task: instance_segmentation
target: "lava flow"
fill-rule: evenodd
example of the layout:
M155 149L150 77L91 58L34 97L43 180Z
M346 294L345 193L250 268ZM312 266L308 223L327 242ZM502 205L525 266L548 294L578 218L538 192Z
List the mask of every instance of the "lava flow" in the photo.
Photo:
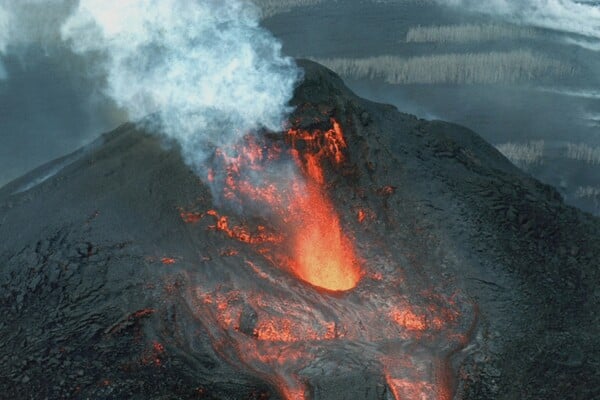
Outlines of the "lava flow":
M312 185L308 185L306 195L297 197L289 209L299 218L302 224L298 226L294 235L294 257L295 261L292 265L293 272L301 279L318 287L334 291L344 291L354 288L360 279L360 273L354 253L349 240L343 235L338 218L329 203L319 190Z
M222 163L224 191L224 198L245 207L264 207L272 220L286 231L286 247L291 250L286 254L278 254L288 258L281 266L302 280L320 288L332 291L345 291L354 288L361 279L361 271L350 240L344 235L335 209L323 192L324 172L321 164L325 159L340 165L344 159L343 150L346 145L339 123L333 121L333 129L326 131L307 132L290 129L286 137L292 146L288 152L296 167L304 171L305 179L293 171L283 178L273 175L269 169L272 163L281 164L281 148L267 148L253 136L246 136L244 145L233 149L234 156L229 155L222 149L216 153ZM227 217L218 217L217 229L225 232L231 237L247 243L261 242L266 240L244 232L241 227L227 228ZM305 142L306 151L302 153L295 149L299 141ZM215 181L215 170L210 171L210 179ZM213 210L206 214L215 215Z
M343 234L337 214L319 186L324 184L324 172L321 164L325 159L339 166L344 160L343 151L346 145L340 125L332 119L333 128L325 132L319 131L311 132L291 129L287 133L292 145L292 153L298 166L303 169L308 177L304 193L297 193L290 206L291 215L296 216L296 232L294 232L294 255L296 263L292 270L300 278L318 287L336 291L348 290L354 288L360 279L360 270L350 242ZM298 140L303 140L307 149L302 153L296 150Z
M231 149L219 149L208 177L222 201L232 213L230 217L214 210L180 213L183 221L218 232L235 247L227 249L228 263L205 263L199 274L197 285L189 297L192 308L212 339L215 350L226 360L268 381L288 400L306 399L309 395L309 381L323 375L342 376L353 370L368 370L385 378L389 392L396 399L448 400L452 391L449 356L468 342L471 320L464 317L459 294L451 298L430 292L412 290L405 286L401 269L393 260L359 261L352 238L344 232L342 219L327 196L328 176L347 162L348 148L340 123L331 119L331 128L309 130L291 129L282 137L269 141L256 135L247 136L241 145ZM360 208L359 223L365 222L367 213ZM224 257L222 252L206 258ZM369 220L377 217L369 212Z

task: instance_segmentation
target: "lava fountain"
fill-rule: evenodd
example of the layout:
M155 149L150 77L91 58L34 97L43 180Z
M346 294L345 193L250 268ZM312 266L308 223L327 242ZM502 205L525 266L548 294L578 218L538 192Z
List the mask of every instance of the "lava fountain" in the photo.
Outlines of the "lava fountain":
M293 149L292 153L299 168L303 169L307 178L304 193L297 193L290 205L290 214L297 217L294 235L294 257L297 263L293 270L299 278L321 288L336 291L348 290L354 288L360 279L361 273L351 243L342 231L338 216L319 185L324 185L324 172L321 164L326 158L338 166L344 161L343 150L346 146L341 128L336 121L332 120L333 128L325 132L317 131L312 133L292 129L288 131L288 137L291 141ZM295 149L298 139L308 143L306 151L302 154Z
M323 191L324 173L321 163L326 159L340 165L344 160L343 151L346 145L338 122L332 121L334 128L324 132L318 131L311 133L290 129L286 136L289 145L287 161L293 161L292 167L285 165L286 159L282 160L282 148L267 148L264 143L260 144L255 136L245 136L243 145L228 150L221 149L216 153L222 174L221 182L224 186L224 198L244 208L260 206L267 210L269 219L280 225L280 229L286 232L287 242L284 248L291 249L284 267L298 278L317 287L331 291L343 291L352 289L357 285L361 277L360 267L350 241L343 233L337 213ZM282 181L273 165L289 170ZM300 141L307 143L306 152L300 153L296 148ZM214 169L209 172L209 180L215 181L217 175ZM302 170L305 174L299 175L297 169ZM228 231L223 225L219 230ZM230 237L240 236L229 233Z
M327 195L332 172L342 168L348 160L349 152L342 126L332 118L328 128L307 130L292 128L283 135L247 135L240 144L231 148L217 150L208 177L213 186L213 196L220 200L223 210L180 211L182 219L200 232L205 248L205 261L197 273L196 285L188 297L191 308L211 338L215 350L227 361L271 383L285 399L294 400L312 398L310 381L323 376L343 376L358 370L384 377L390 395L396 399L450 400L453 389L449 357L468 343L474 322L460 293L447 297L433 291L412 289L406 285L401 268L393 258L370 260L357 254L355 241L362 239L349 229L349 222L342 218ZM363 212L358 222L363 223L368 213ZM224 240L230 245L224 249L219 249ZM206 229L217 234L206 236Z
M315 286L332 291L344 291L354 288L360 279L360 271L350 242L344 235L341 229L339 220L332 206L315 185L309 184L305 195L296 197L289 210L303 223L297 226L293 235L294 256L293 273L301 279Z

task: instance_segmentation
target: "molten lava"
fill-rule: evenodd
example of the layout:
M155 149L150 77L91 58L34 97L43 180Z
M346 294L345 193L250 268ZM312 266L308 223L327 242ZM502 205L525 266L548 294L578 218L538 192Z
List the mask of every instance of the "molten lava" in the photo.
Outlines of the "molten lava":
M221 199L236 215L226 216L215 210L196 212L181 211L181 218L188 224L203 224L205 229L216 231L232 242L230 247L214 250L221 257L232 257L229 263L204 263L198 285L191 295L191 305L211 338L215 350L226 360L268 381L288 400L307 399L307 380L302 371L329 371L338 368L334 354L343 354L344 367L362 369L367 365L376 366L385 378L390 392L396 400L450 400L452 391L451 366L447 355L466 345L473 320L465 318L456 300L424 291L418 292L418 299L410 298L411 288L404 284L401 265L378 254L368 263L359 263L353 243L345 232L346 222L341 219L327 195L329 176L348 162L347 143L339 122L331 120L331 130L290 129L284 137L269 143L257 136L248 136L238 147L218 150L215 157L215 167L208 172L209 182L221 190ZM355 225L363 227L378 219L368 204L355 203L351 209L356 213ZM388 186L374 191L380 196L392 196L396 188ZM236 209L251 217L240 216Z
M325 132L318 130L312 132L293 129L288 130L288 136L293 148L292 154L297 164L308 177L305 193L297 196L292 200L290 211L299 218L294 236L294 253L296 264L292 267L295 274L301 279L315 286L334 291L344 291L354 288L362 276L351 244L342 231L337 214L319 186L324 184L325 175L322 164L327 159L331 164L339 166L345 159L343 152L347 145L341 127L337 121L331 120L333 127ZM302 140L306 149L302 154L295 149Z
M292 146L295 151L293 153L298 163L304 170L307 176L317 183L321 185L325 183L324 172L321 163L327 159L334 165L340 165L345 161L344 151L347 146L341 127L338 122L332 119L332 128L326 131L316 130L312 131L293 129L288 130L288 138ZM302 154L296 150L301 142L306 149Z
M308 184L306 195L296 198L290 208L300 221L294 233L294 256L295 262L291 270L301 279L315 286L334 291L344 291L354 288L362 277L350 242L344 235L341 229L339 219L333 208L317 187Z
M282 241L282 238L277 235L268 232L266 227L261 225L257 226L255 231L253 232L248 231L244 226L234 226L230 227L229 218L225 216L220 216L216 210L210 210L206 212L206 216L213 216L216 220L216 224L210 228L224 232L231 238L239 240L241 242L251 244L257 244L270 242L273 243L278 243Z
M341 127L336 121L332 121L333 128L326 131L317 130L313 132L291 129L285 136L290 147L288 151L289 157L305 175L293 174L287 179L265 173L272 163L280 161L283 152L277 148L266 148L253 136L246 137L244 145L232 150L220 149L217 153L223 164L224 198L243 207L248 205L264 207L271 214L286 233L285 238L268 232L264 226L258 226L253 234L242 226L230 226L228 217L219 215L215 210L206 211L205 216L213 216L217 221L213 228L226 233L229 237L249 244L286 243L276 249L279 267L287 270L302 280L314 286L331 291L346 291L356 287L361 278L361 270L350 241L343 233L337 213L324 192L325 173L322 164L327 161L334 165L343 164L346 144ZM181 212L182 218L187 222L199 221L197 214ZM212 169L209 174L213 182L217 177ZM300 152L295 148L303 143L304 151ZM262 251L270 253L272 249ZM262 173L257 178L256 172Z

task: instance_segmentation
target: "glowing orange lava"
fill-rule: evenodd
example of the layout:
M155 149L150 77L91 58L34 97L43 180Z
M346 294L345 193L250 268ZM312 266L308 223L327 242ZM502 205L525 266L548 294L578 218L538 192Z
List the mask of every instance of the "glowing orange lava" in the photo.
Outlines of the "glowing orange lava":
M292 153L298 165L308 178L304 194L299 194L293 200L290 208L300 221L294 236L294 256L296 263L291 267L297 276L315 286L334 291L345 291L354 288L360 280L361 273L351 244L342 231L337 214L319 186L325 184L325 174L322 163L327 160L334 165L340 166L346 159L343 152L347 145L340 124L332 119L332 128L326 131L315 130L311 131L292 129L288 130L288 137L294 150ZM301 140L304 144L305 150L301 153L295 149Z
M243 226L230 226L229 219L227 216L221 216L216 210L210 210L206 212L206 216L213 216L216 220L216 225L210 227L225 232L230 237L238 240L241 242L251 244L258 244L270 242L273 243L278 243L282 241L282 238L277 235L268 232L265 226L259 225L257 226L255 231L251 232Z
M214 168L208 172L208 181L220 190L221 202L231 208L232 216L226 216L220 211L187 212L179 209L182 220L216 232L231 240L231 247L206 250L208 254L233 258L224 263L204 263L190 303L207 332L217 353L226 360L266 380L287 400L310 399L310 374L338 368L336 354L345 354L341 359L353 368L364 369L366 364L377 368L385 377L389 391L395 400L449 400L453 392L448 354L466 345L472 332L454 297L438 296L433 292L419 291L404 283L401 266L381 251L369 265L359 263L353 243L343 227L366 227L378 221L378 216L366 202L354 201L350 221L341 219L328 195L336 172L349 165L348 145L340 124L332 119L330 129L292 129L268 144L259 136L248 135L237 147L216 150ZM388 197L394 195L395 187L374 188L377 196ZM155 359L160 362L159 352L155 345ZM333 295L329 292L350 292L346 295Z
M327 200L318 189L312 185L308 185L306 195L296 198L291 208L298 218L300 223L294 235L294 258L295 262L292 266L293 272L301 279L315 286L334 291L343 291L355 288L361 277L360 270L350 243L343 233L337 215Z
M288 155L303 174L294 173L286 180L263 173L270 163L280 158L282 151L277 148L266 148L253 136L246 137L243 146L231 150L219 149L216 154L224 164L223 195L225 199L243 206L248 203L265 207L284 225L285 237L268 232L264 226L258 226L253 233L244 226L231 226L228 218L211 209L202 215L181 212L182 219L193 224L206 216L215 217L216 223L212 228L226 233L229 237L248 244L283 243L277 251L287 253L285 257L277 257L281 267L314 286L332 291L346 291L356 287L361 278L361 270L350 241L344 234L336 211L324 192L325 174L322 163L327 162L337 167L345 161L343 152L346 147L346 142L339 124L332 119L332 128L325 131L318 130L310 131L290 129L285 137L290 147ZM215 170L210 171L210 182L216 181ZM261 172L263 176L258 180L253 172ZM296 149L302 141L303 151Z
M386 381L395 400L445 400L438 395L436 387L432 384L428 382L422 382L405 379L396 379L386 375Z
M426 321L424 316L413 313L410 309L403 309L401 310L394 310L391 315L391 317L397 324L406 329L412 331L425 331L427 327Z

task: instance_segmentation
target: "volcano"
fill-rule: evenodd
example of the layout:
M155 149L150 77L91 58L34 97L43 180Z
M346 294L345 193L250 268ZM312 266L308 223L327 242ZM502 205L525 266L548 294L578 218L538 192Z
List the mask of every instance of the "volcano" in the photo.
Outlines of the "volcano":
M124 125L77 152L43 166L0 189L0 335L0 387L5 398L26 399L96 398L183 399L590 399L600 397L599 288L600 220L564 204L558 192L523 173L472 131L450 123L417 119L388 105L372 103L353 95L336 74L313 62L298 61L306 73L291 102L295 109L283 132L260 132L246 137L236 148L216 149L205 177L185 163L178 146L133 124Z

